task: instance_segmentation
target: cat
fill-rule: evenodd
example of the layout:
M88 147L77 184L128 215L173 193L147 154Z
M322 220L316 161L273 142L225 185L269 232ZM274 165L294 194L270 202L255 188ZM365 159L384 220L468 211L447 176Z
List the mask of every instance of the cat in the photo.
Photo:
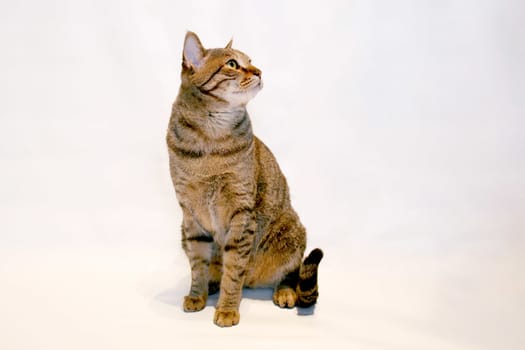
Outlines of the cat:
M195 32L187 32L184 42L180 90L173 106L166 139L168 148L171 175L177 198L183 213L182 228L182 245L191 265L191 288L183 303L184 312L201 311L206 305L208 295L220 292L214 316L214 324L223 327L239 324L239 307L243 287L274 287L273 302L284 309L299 306L305 307L315 304L318 297L317 270L324 253L316 248L302 261L306 245L306 232L290 202L288 185L272 153L253 133L246 105L262 88L261 71L253 65L247 55L233 48L231 39L225 48L205 49Z

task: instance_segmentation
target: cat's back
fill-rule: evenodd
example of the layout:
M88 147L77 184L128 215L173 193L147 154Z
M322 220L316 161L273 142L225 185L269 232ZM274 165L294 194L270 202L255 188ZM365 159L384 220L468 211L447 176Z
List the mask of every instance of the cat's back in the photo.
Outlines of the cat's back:
M254 137L254 157L257 169L256 174L257 191L256 196L257 211L264 216L274 218L279 215L284 210L291 209L289 195L289 191L286 179L282 172L274 155L267 145L257 137Z

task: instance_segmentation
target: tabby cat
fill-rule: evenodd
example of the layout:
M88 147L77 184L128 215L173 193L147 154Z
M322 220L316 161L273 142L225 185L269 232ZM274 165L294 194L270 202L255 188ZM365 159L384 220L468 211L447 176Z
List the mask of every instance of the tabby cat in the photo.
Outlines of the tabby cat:
M290 203L288 185L272 153L253 133L246 105L262 88L261 71L251 64L249 56L232 48L231 40L225 48L205 49L195 33L187 32L184 43L180 91L172 109L167 135L171 176L183 214L182 231L182 245L191 265L191 288L183 303L183 309L187 312L199 311L205 307L208 295L220 291L214 318L214 323L221 327L237 325L239 321L239 307L243 287L274 287L273 301L280 307L287 308L313 305L318 298L317 269L323 254L320 249L315 249L302 261L306 243L306 232Z

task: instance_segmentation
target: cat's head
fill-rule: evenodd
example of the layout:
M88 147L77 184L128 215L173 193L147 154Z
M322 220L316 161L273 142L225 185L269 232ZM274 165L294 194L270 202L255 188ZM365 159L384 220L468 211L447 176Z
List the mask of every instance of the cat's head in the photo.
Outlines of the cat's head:
M182 67L182 84L198 89L202 94L218 101L227 103L233 107L245 106L262 88L261 71L251 64L250 58L245 54L232 48L232 40L227 44L225 48L205 49L196 34L192 32L187 32L184 43Z

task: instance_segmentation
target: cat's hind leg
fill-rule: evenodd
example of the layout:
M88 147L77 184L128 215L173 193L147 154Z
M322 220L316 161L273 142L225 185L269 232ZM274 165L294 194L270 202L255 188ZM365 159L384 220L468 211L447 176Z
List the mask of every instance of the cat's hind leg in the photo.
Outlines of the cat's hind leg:
M246 283L247 287L274 286L273 300L276 305L285 308L295 307L297 299L296 288L298 281L299 271L306 243L306 233L297 216L294 211L289 211L282 214L268 229L258 245Z

